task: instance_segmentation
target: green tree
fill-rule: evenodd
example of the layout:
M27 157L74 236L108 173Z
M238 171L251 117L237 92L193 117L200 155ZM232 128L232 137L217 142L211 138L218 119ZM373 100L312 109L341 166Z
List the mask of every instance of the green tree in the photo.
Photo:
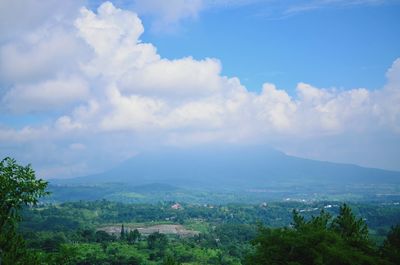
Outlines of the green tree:
M162 263L162 265L179 265L179 264L176 260L172 255L167 255L164 259Z
M95 232L95 241L100 243L105 242L110 242L115 240L115 236L113 235L111 235L104 231L100 230Z
M128 243L133 244L137 242L140 238L141 235L140 234L138 230L136 229L132 230L134 231L130 230L129 232L126 237L126 238L128 242Z
M169 242L167 236L164 234L158 232L154 232L147 237L148 248L152 251L151 255L151 259L158 259L164 257L165 252L167 248Z
M331 228L352 245L359 247L368 248L370 244L368 237L368 228L366 223L361 218L357 219L352 212L351 208L347 204L343 204L340 208L339 215L334 219L332 223Z
M47 252L54 252L58 250L61 245L62 244L67 242L67 238L65 236L62 232L58 233L55 233L48 237L44 239L41 243L41 249L45 250Z
M139 231L136 229L134 229L133 234L133 238L135 241L139 241L141 239L141 235Z
M125 240L126 236L126 232L124 228L124 224L121 225L120 238L121 240Z
M40 197L49 194L45 190L47 186L47 182L41 179L36 179L34 171L30 165L24 167L17 164L15 160L7 157L0 162L0 264L15 264L26 263L23 259L28 255L22 238L16 231L18 224L21 219L20 211L23 206L36 205Z
M387 258L390 261L394 264L400 264L400 225L396 225L394 228L393 226L387 236L386 240L385 240L381 249L383 257Z
M372 247L367 252L365 246L367 243L367 235L365 235L364 224L355 218L350 209L345 205L341 207L340 215L331 221L331 216L322 210L320 216L314 216L310 220L306 220L295 211L293 213L293 222L291 227L272 229L260 226L258 236L253 242L255 246L255 252L248 257L247 263L252 265L263 264L273 264L314 265L371 265L386 264L384 260L379 257ZM349 235L355 236L358 241L353 241L349 239ZM361 243L363 244L353 244L355 242Z

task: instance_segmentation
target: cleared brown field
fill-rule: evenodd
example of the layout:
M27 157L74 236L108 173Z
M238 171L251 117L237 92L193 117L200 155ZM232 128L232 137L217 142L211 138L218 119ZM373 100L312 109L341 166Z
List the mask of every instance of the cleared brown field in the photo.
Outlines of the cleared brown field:
M153 233L157 232L168 235L175 235L183 237L191 237L199 234L198 231L186 229L184 226L176 224L158 224L160 225L146 226L140 226L128 225L123 228L128 232L137 229L142 235L146 236ZM109 225L111 226L106 226L98 229L114 235L119 236L120 235L121 227L120 225Z

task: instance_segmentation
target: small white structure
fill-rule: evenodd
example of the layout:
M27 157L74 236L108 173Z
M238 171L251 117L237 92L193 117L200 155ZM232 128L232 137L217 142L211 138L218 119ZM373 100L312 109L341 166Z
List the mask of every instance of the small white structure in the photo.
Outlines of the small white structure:
M178 203L176 203L172 205L171 208L175 210L176 210L182 209L182 206Z

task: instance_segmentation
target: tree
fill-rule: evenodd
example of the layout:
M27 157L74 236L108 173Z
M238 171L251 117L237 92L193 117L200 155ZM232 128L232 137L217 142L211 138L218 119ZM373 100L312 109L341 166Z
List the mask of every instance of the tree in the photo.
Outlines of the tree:
M147 237L148 248L154 252L150 254L151 259L155 259L162 258L164 255L167 248L169 242L167 236L164 234L158 232L154 232Z
M339 214L333 221L331 227L334 231L341 235L341 237L348 241L351 245L355 246L368 248L369 244L368 233L368 229L367 225L364 220L360 219L356 219L350 208L347 204L343 204L340 208Z
M291 227L271 229L260 226L258 235L253 242L255 246L255 252L248 257L247 263L252 265L263 264L282 264L311 265L315 264L334 265L354 265L361 264L365 265L386 264L369 245L368 237L368 230L365 230L366 225L361 221L356 219L347 205L343 205L339 215L331 221L331 216L322 210L320 216L313 216L310 220L306 220L295 211L293 213L293 223ZM353 241L350 236L354 236L357 240Z
M122 224L120 234L120 238L121 240L125 240L126 234L124 227L124 224Z
M141 239L141 235L139 231L136 229L134 229L133 233L133 237L135 241L139 241Z
M381 251L383 256L385 257L394 264L400 264L400 225L396 225L395 227L392 227L388 234L386 239L383 244Z
M39 198L48 194L45 190L47 186L47 182L41 179L36 179L34 171L30 165L24 167L17 164L14 159L7 157L0 162L0 264L13 264L26 263L21 260L24 258L23 251L26 255L25 250L24 241L20 235L16 232L17 226L20 220L21 220L20 211L23 206L36 205L38 202Z
M179 265L179 264L173 256L169 255L167 255L163 260L162 265Z
M133 244L137 242L140 238L141 235L140 234L138 230L136 229L135 229L132 231L131 229L127 235L126 240L127 238L128 243Z
M113 235L111 235L104 231L100 230L95 232L95 241L101 243L106 242L110 242L115 240L115 236Z

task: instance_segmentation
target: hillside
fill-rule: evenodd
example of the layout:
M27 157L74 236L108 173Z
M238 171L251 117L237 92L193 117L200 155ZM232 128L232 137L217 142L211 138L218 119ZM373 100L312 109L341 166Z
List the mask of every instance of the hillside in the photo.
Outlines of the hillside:
M158 183L157 189L168 190L168 185L185 188L199 188L212 191L227 190L260 189L258 188L293 186L305 187L310 185L315 186L345 187L354 186L388 185L400 183L400 172L390 171L380 169L366 168L354 165L318 161L290 156L265 146L248 146L244 147L232 146L224 146L183 149L174 148L145 152L140 154L103 173L71 179L66 181L56 181L53 183L85 184L118 183L125 183L133 186L137 186Z

